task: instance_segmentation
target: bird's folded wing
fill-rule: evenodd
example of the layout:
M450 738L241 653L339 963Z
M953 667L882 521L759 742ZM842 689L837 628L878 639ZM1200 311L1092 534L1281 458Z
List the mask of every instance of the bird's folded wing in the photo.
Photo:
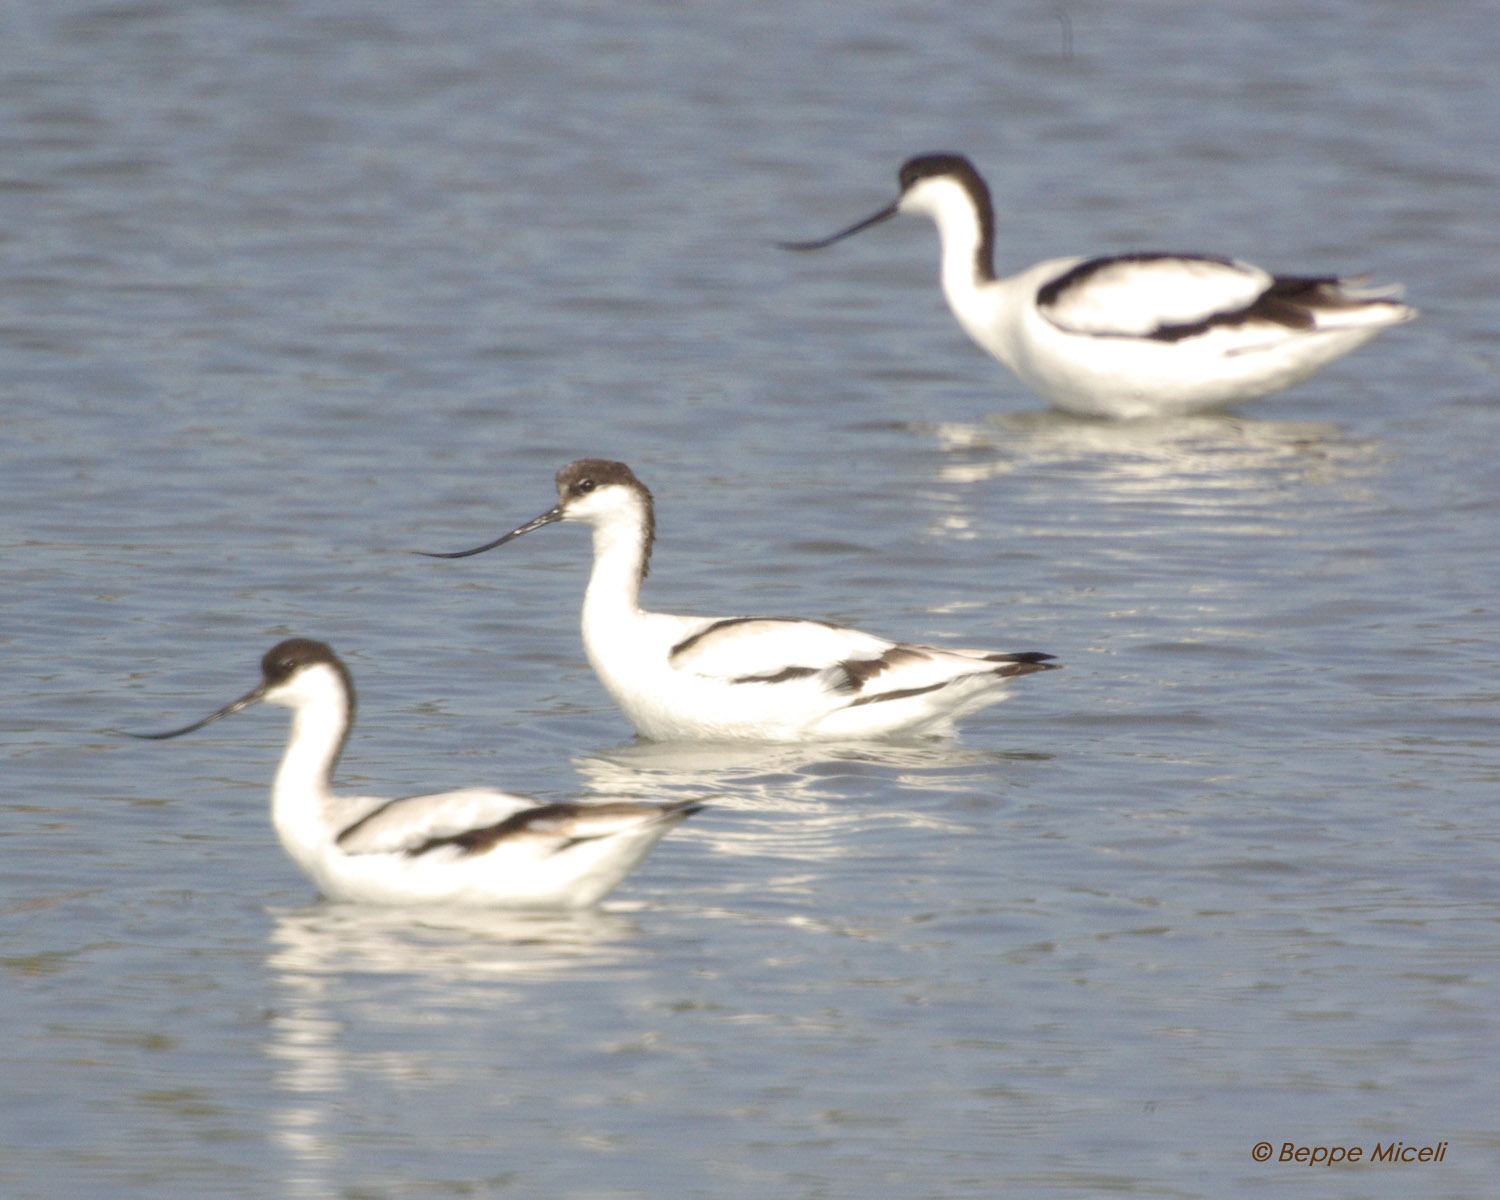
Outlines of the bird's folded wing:
M892 647L891 642L844 627L811 620L772 618L733 618L709 623L677 644L670 653L671 666L679 670L736 683L778 683L819 674L849 659L876 657Z
M1150 336L1161 329L1193 325L1250 308L1273 282L1272 276L1258 267L1222 258L1152 254L1095 259L1080 263L1038 290L1038 309L1053 323L1072 332L1102 336Z
M490 827L524 810L538 806L534 800L489 789L466 789L450 792L409 797L388 801L345 828L337 838L339 849L352 855L408 851L433 841L455 837L468 831Z

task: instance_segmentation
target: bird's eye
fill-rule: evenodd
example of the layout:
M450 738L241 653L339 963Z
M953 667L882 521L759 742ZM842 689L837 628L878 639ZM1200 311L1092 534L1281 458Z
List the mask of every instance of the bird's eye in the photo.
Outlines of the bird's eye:
M592 479L586 478L579 481L575 489L582 494L586 494L592 492L596 486L595 482Z

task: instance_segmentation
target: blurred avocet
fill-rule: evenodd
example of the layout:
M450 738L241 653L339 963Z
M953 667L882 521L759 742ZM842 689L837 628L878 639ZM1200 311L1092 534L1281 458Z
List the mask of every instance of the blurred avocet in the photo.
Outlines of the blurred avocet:
M303 638L282 640L262 657L262 681L243 697L193 724L163 733L130 735L155 740L178 737L261 701L293 709L291 735L271 790L272 821L284 849L330 899L394 905L425 904L527 908L580 908L595 904L611 891L668 831L703 806L693 802L662 804L628 802L539 804L527 798L487 789L471 789L393 799L335 795L330 782L355 717L355 694L348 670L327 644Z
M1417 311L1399 302L1400 286L1373 287L1363 278L1276 276L1252 264L1217 256L1152 253L1052 259L1002 279L993 272L994 220L989 188L968 159L956 154L927 154L908 160L899 171L900 195L891 205L833 235L814 241L780 243L789 250L817 250L901 213L926 214L936 223L941 241L941 288L958 322L974 341L1060 410L1085 415L1117 418L1167 416L1235 404L1289 387L1367 342L1388 326L1412 319Z
M773 617L708 618L643 611L638 601L654 540L654 510L650 492L624 463L585 458L565 466L555 478L560 503L530 522L481 547L432 557L458 558L480 553L559 520L581 522L593 527L594 564L583 602L582 631L587 657L603 685L641 735L660 741L753 739L787 741L949 731L956 720L1003 699L1013 678L1057 667L1050 654L993 652L894 642L824 621Z

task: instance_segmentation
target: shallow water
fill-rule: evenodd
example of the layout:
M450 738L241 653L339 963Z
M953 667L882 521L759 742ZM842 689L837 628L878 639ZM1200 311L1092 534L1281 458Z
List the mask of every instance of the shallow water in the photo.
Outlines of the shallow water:
M0 1198L69 1196L1485 1196L1493 1187L1500 893L1496 880L1496 332L1500 35L1489 6L1076 4L659 6L11 3L0 12L0 325L5 692L0 834ZM783 256L771 242L827 232L889 200L902 158L942 147L968 151L997 194L1002 264L1143 247L1228 252L1283 270L1366 270L1402 282L1424 314L1287 394L1234 413L1120 427L1051 415L962 337L938 297L932 229L897 221L818 256ZM561 527L475 560L436 564L408 552L476 544L548 507L556 467L587 453L626 459L656 492L661 540L646 599L673 611L805 613L900 637L1058 653L1068 669L1028 679L951 741L773 748L637 745L582 661L576 626L588 539ZM264 809L285 716L260 710L169 745L124 744L109 728L170 728L243 693L266 646L291 632L330 639L356 674L361 716L340 779L374 793L488 782L544 797L707 796L713 806L669 837L599 913L566 918L384 913L321 903L276 845ZM1254 1144L1374 1145L1447 1145L1442 1163L1332 1170L1251 1159Z

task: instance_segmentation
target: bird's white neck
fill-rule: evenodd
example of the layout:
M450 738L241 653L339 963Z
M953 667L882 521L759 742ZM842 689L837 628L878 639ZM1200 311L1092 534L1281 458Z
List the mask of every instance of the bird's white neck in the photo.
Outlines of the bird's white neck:
M594 563L585 594L583 609L583 622L586 641L590 631L626 623L639 615L639 595L650 552L651 533L648 525L630 515L622 513L595 525L593 529Z
M980 228L971 208L965 205L958 212L942 212L937 217L941 243L941 286L946 300L955 316L966 329L974 322L987 323L989 294L993 288L993 275L979 257L989 249L983 245Z
M941 287L952 312L972 338L986 346L985 330L992 324L1001 289L997 288L993 268L993 218L987 197L976 197L952 178L936 177L913 187L900 201L900 211L929 216L937 226L940 242Z
M274 779L272 793L272 821L282 843L290 855L301 864L335 833L328 815L334 799L330 782L347 734L351 717L347 695L330 679L317 685L321 694L314 699L302 701L294 708L288 744Z
M934 178L914 187L900 202L901 211L924 214L930 217L938 228L941 244L943 284L945 291L973 289L993 280L993 218L987 198L977 198L955 180L948 178Z

